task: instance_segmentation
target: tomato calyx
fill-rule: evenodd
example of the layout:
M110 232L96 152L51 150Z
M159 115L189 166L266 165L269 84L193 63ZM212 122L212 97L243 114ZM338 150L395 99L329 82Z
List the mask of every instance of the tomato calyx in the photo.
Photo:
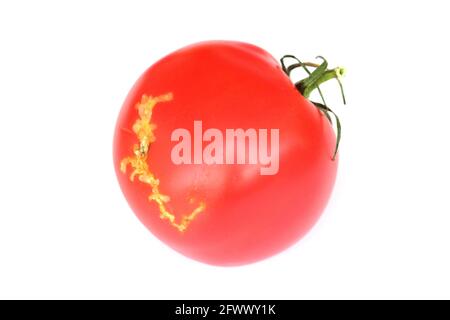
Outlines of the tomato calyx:
M344 105L346 104L346 100L341 79L345 73L345 69L341 67L337 67L333 69L328 69L328 63L326 59L321 56L316 57L322 60L321 64L309 62L303 62L293 55L285 55L280 60L283 72L289 77L291 77L291 72L295 69L301 67L308 75L307 77L294 83L295 87L303 96L309 100L309 97L313 91L317 89L322 101L322 103L311 101L326 117L331 124L333 124L331 115L334 117L336 126L336 143L334 153L332 159L334 162L338 151L341 138L341 124L339 118L334 111L329 108L326 103L322 92L320 88L321 84L332 79L336 79L339 85ZM297 62L288 66L284 63L286 59L291 59ZM311 72L307 67L314 68Z

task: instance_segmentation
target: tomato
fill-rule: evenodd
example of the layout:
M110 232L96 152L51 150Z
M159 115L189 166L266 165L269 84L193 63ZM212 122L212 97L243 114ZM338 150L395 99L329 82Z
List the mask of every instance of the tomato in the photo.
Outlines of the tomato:
M336 140L333 128L323 113L311 102L302 96L276 60L263 49L246 43L227 41L211 41L191 45L169 54L149 68L137 81L125 100L117 121L114 140L114 165L121 188L130 206L142 223L158 238L183 255L208 264L227 266L247 264L272 256L297 242L315 224L325 207L332 191L336 175L338 160L333 158Z

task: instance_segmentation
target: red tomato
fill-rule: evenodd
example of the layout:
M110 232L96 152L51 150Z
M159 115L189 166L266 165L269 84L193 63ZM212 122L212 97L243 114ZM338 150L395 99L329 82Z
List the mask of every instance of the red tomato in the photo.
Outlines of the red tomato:
M274 58L262 49L246 43L226 41L214 41L195 44L181 49L165 57L144 72L128 95L118 118L114 141L114 164L121 188L132 209L145 226L158 238L183 255L209 264L220 265L241 265L257 261L278 253L298 241L317 221L330 196L336 176L337 160L332 160L336 140L333 128L322 113L312 103L302 96ZM254 129L258 137L258 144L250 144L251 138L246 139L244 163L207 163L200 159L195 163L194 147L204 152L211 141L203 141L202 136L210 127L223 134L223 153L230 154L225 144L227 129ZM278 171L263 175L261 169L269 166L258 157L256 165L248 159L263 149L264 135L260 128L272 133L279 129ZM172 136L177 129L186 129L190 133L192 141L191 155L179 153L180 157L190 158L192 163L174 164L172 154L181 141ZM201 121L202 131L194 130L194 121Z

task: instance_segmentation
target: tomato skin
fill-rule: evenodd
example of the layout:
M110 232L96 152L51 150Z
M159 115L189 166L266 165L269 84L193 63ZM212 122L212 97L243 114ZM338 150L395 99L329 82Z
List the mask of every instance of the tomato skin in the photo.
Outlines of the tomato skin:
M247 264L272 256L298 241L317 221L329 198L335 181L338 161L332 159L336 139L332 127L318 109L300 94L272 56L260 48L246 43L227 41L211 41L191 45L166 56L143 73L128 95L117 120L114 142L114 165L121 188L131 208L146 227L158 238L183 255L209 264L226 266ZM179 127L192 131L194 120L202 120L204 128L217 128L224 132L230 128L276 128L280 130L279 172L274 175L261 175L257 165L238 165L174 164L171 159L171 150L175 143L171 141L171 132ZM120 169L121 160L133 154L133 145L139 142L132 129L138 115L135 107L143 95L157 96L168 92L173 93L173 100L156 105L151 121L157 125L156 140L151 146L148 156L148 164L159 180L161 192L170 196L168 207L178 219L192 211L198 201L204 201L206 208L189 225L185 232L180 232L166 220L161 219L157 204L148 200L151 190L147 184L129 180L131 168L124 174Z

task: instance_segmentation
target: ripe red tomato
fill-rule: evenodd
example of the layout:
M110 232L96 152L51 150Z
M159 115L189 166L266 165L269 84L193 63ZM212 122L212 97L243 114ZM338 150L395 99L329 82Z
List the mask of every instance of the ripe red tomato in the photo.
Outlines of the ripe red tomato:
M316 222L328 201L336 176L337 160L332 160L336 139L332 126L318 108L301 95L275 59L263 49L246 43L226 41L214 41L195 44L181 49L165 57L146 70L136 83L126 99L118 118L114 141L114 164L121 188L132 209L145 226L156 236L175 250L191 258L214 265L240 265L257 261L278 253L300 239ZM248 134L245 146L245 157L237 160L238 141L231 149L226 146L227 130L242 129ZM265 146L274 153L271 161L272 169L264 174L262 168L268 168L267 154L259 154ZM210 143L214 140L219 147L212 153ZM215 162L201 157L209 153ZM280 135L278 141L269 139L276 137L276 129ZM181 142L190 147L180 150ZM209 135L203 136L210 128Z

